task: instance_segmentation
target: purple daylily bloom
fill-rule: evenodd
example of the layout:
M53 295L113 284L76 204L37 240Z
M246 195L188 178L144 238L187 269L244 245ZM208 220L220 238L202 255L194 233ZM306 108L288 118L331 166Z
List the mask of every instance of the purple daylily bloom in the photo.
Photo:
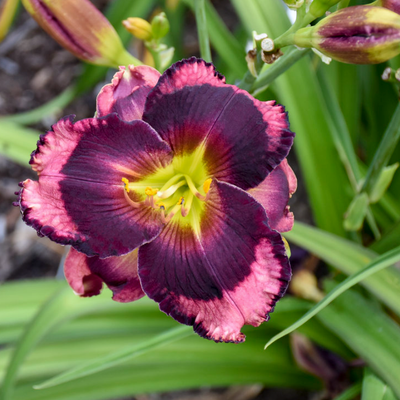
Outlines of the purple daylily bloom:
M78 295L87 296L99 294L104 281L113 292L113 299L122 302L133 301L145 295L159 303L160 309L182 323L192 325L199 335L216 341L243 342L245 337L240 331L244 324L258 325L268 319L278 299L285 293L291 274L289 262L280 233L291 229L294 217L287 207L288 199L296 188L296 179L286 160L294 135L289 129L286 114L282 106L256 100L243 90L228 84L212 65L194 57L175 64L162 75L150 67L121 68L110 85L105 86L97 98L97 117L75 122L69 117L62 119L39 141L30 163L39 176L38 181L27 180L21 183L19 201L24 221L55 242L72 246L65 264L65 273L68 281Z

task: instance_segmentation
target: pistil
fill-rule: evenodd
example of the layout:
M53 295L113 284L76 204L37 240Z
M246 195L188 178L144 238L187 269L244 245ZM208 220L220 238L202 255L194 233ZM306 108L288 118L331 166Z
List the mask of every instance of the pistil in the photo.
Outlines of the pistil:
M169 197L175 193L178 189L186 183L186 181L184 180L182 180L177 183L171 186L167 189L164 191L158 191L157 196L158 197L161 199L165 199Z

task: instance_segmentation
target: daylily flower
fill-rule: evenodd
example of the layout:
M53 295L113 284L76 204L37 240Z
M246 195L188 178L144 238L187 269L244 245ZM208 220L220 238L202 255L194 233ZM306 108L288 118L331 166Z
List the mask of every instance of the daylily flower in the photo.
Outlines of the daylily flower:
M278 299L285 293L291 274L289 262L280 232L292 229L293 217L286 204L296 188L296 179L285 159L294 140L283 107L272 101L262 102L251 97L247 92L228 84L212 65L195 57L175 64L162 75L148 66L123 68L116 74L111 84L104 87L98 96L96 117L74 122L70 116L62 119L39 141L30 163L39 176L38 181L26 180L20 184L19 203L25 222L53 241L73 246L65 262L65 276L75 292L82 296L97 295L104 281L114 293L114 300L124 302L136 300L145 294L160 304L160 309L180 322L194 327L199 335L216 341L243 342L245 337L240 331L244 324L258 325L268 319Z

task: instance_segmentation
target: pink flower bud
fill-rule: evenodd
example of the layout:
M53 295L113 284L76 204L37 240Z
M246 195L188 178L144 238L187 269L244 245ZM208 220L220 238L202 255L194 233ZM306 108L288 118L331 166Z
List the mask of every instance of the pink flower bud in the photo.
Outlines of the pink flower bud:
M134 61L124 48L117 33L109 22L99 10L88 0L21 0L27 10L43 29L61 45L82 60L95 64L111 66L116 67L130 63Z

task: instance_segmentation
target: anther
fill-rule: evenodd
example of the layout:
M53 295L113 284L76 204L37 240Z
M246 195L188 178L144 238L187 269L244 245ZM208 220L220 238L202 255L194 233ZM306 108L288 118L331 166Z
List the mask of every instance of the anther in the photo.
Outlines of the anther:
M146 187L145 190L145 194L149 196L153 196L157 194L158 190L159 189L154 189L150 187Z
M122 179L121 179L124 184L124 189L128 194L130 190L129 187L129 181L128 179L123 177Z
M212 178L208 178L204 183L203 185L203 189L206 194L208 193L212 182Z

